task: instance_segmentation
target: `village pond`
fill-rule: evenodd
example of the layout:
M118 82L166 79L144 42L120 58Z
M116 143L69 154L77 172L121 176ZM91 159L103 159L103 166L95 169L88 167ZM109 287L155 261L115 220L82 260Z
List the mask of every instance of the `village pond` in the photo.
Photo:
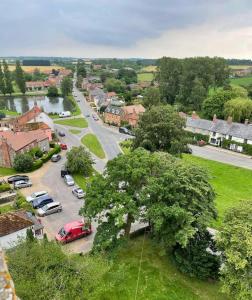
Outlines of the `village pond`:
M42 96L17 96L19 97L13 96L15 97L11 96L0 97L0 110L5 109L19 113L24 113L31 109L34 105L36 102L38 106L42 108L44 112L49 113L59 113L63 111L71 111L75 108L74 107L73 103L67 99L65 99L61 97L50 97L44 96L40 95Z

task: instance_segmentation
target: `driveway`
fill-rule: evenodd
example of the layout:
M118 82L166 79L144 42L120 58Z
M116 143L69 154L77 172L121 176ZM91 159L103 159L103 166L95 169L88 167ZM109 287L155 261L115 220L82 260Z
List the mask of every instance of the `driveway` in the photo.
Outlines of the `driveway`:
M193 155L198 156L203 158L220 162L228 164L235 166L244 168L252 170L252 159L248 156L238 153L233 152L219 148L218 148L211 146L197 147L199 146L190 145L192 152Z

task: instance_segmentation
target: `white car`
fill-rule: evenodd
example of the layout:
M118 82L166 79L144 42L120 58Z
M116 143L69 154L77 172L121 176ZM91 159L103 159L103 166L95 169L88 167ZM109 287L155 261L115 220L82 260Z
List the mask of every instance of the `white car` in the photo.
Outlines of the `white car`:
M84 198L85 193L84 192L81 188L77 187L75 187L72 191L73 195L74 195L79 199Z
M65 183L69 186L73 186L75 184L73 179L72 176L68 175L65 175L64 178Z
M60 118L69 117L71 116L71 112L69 111L64 111L60 113L59 112L59 116Z
M16 181L14 184L14 188L18 189L27 187L31 187L32 186L32 182L29 180L27 181L23 180L19 180L21 181Z
M31 202L40 197L46 195L47 195L49 194L45 191L37 191L39 192L35 192L31 194L32 195L26 197L26 201L29 202Z
M52 202L50 203L49 203L41 208L40 207L37 211L38 216L42 217L47 215L59 212L63 211L62 210L62 206L60 202Z

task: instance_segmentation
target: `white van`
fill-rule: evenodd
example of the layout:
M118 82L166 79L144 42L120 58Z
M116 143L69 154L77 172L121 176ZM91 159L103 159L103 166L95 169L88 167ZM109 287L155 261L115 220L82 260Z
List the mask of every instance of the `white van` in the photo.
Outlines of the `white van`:
M71 112L69 111L64 111L60 113L59 112L59 116L60 118L69 117L71 116Z

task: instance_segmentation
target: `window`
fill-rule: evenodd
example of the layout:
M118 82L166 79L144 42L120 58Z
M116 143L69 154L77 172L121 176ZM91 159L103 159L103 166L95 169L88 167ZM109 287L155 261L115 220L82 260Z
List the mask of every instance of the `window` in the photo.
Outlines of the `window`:
M216 132L213 132L213 136L215 137L216 136Z
M230 134L229 136L229 140L232 140L232 136Z

